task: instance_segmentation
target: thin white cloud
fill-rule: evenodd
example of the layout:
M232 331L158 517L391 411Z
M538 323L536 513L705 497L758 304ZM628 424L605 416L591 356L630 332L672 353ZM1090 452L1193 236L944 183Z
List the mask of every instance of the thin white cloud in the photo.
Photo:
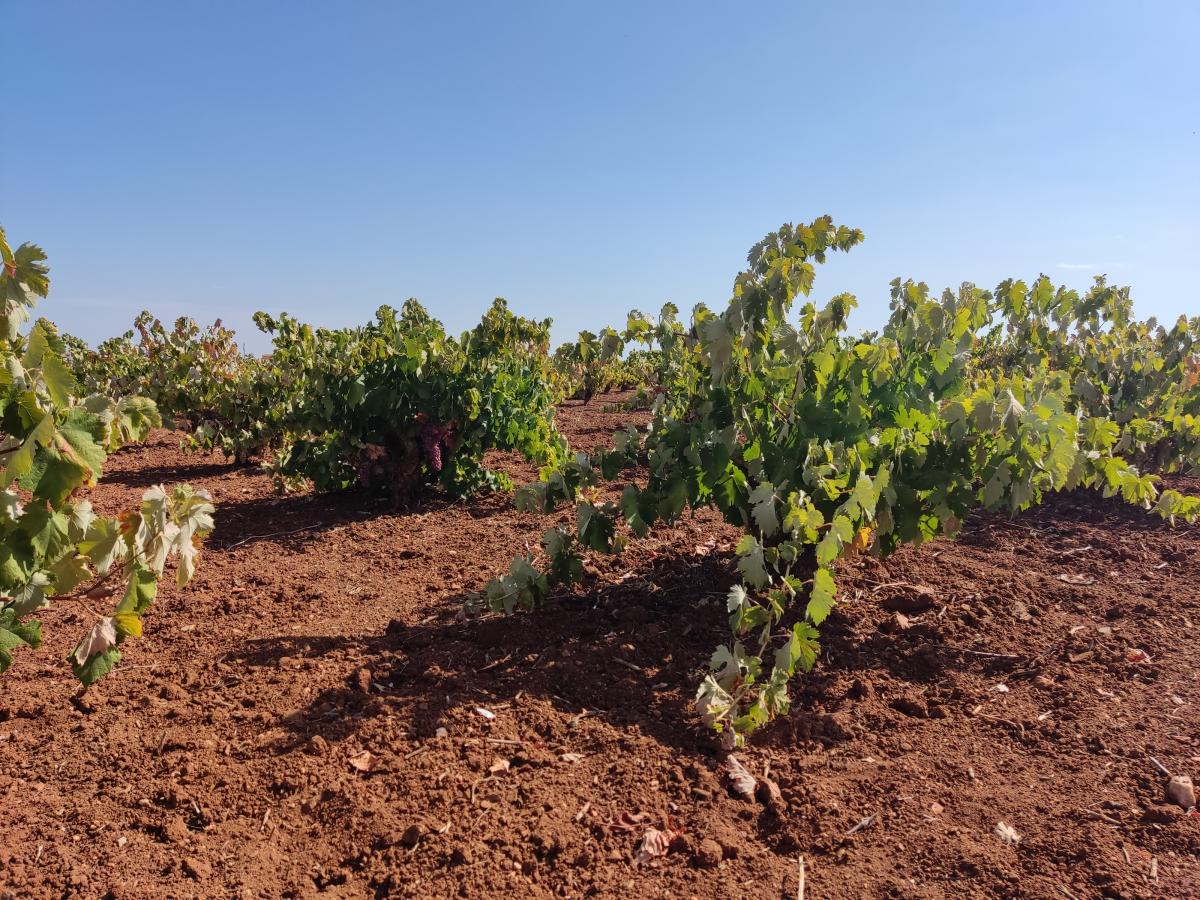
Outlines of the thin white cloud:
M1058 269L1074 270L1092 270L1098 268L1094 264L1088 263L1075 263L1060 262L1055 265Z

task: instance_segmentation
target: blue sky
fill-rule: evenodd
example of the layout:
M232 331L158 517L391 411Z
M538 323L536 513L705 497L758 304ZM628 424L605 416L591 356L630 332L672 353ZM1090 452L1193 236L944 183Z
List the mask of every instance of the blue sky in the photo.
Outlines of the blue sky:
M943 286L1046 274L1082 288L1097 271L1132 286L1141 315L1200 314L1200 3L1175 3L576 3L27 2L1 0L7 125L0 149L0 220L12 240L40 242L51 256L53 285L44 313L90 341L124 330L142 307L164 317L222 318L262 350L249 319L255 309L286 310L317 324L365 322L379 304L417 296L454 331L471 325L498 294L526 315L555 317L557 339L622 319L629 308L656 310L662 302L722 304L750 245L781 223L827 214L866 231L867 242L817 275L817 297L848 289L860 297L857 325L874 328L886 314L888 281L899 274Z

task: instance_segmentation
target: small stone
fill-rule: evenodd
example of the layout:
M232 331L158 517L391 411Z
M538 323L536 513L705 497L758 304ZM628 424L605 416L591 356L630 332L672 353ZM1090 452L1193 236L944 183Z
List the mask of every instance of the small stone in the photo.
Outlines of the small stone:
M424 833L424 829L418 824L413 824L408 827L399 838L398 842L405 847L410 848L414 847L420 840Z
M329 747L328 743L321 735L314 735L307 744L306 751L311 755L324 755L328 753Z
M173 816L165 822L163 830L165 835L170 842L175 843L182 843L187 841L191 835L186 823L182 817L177 816Z
M778 809L782 804L782 794L777 784L773 781L765 777L758 780L755 790L755 795L759 802L766 807L773 810Z
M933 589L922 586L906 586L906 593L883 598L880 604L884 609L892 612L917 613L924 611L932 607L938 598L937 594Z
M1196 806L1196 796L1192 780L1188 775L1175 775L1167 782L1166 793L1167 800L1180 806L1185 810L1190 810Z
M182 866L185 873L194 879L199 881L208 879L212 873L212 869L209 863L196 857L186 857L183 861Z
M897 710L906 715L918 718L924 718L928 717L928 709L925 704L913 698L907 697L900 697L893 701L892 706Z
M188 695L186 691L176 683L164 683L158 694L162 699L178 701L186 699Z
M848 697L859 700L869 698L873 692L870 684L860 679L855 679L848 693Z
M1054 681L1045 675L1039 675L1034 678L1033 684L1042 689L1050 689L1054 687Z
M691 837L684 833L677 833L671 841L669 847L670 852L683 855L691 854L695 851L694 843Z
M716 868L724 856L721 845L711 838L707 838L701 841L693 857L693 862L700 868L709 869Z

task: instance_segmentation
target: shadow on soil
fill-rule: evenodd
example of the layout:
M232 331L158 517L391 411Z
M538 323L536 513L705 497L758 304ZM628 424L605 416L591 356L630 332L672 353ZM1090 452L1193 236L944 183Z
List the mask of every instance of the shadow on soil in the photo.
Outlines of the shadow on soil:
M181 467L176 465L151 467L130 471L117 471L106 473L103 480L105 484L120 485L131 488L147 488L160 484L170 485L185 482L193 482L205 479L218 478L245 468L237 466L231 462L206 461L213 458L197 456L194 464Z
M603 584L554 602L537 612L466 619L457 614L462 598L449 600L434 623L406 625L393 620L384 636L288 637L251 640L227 660L251 667L271 667L323 656L350 657L345 685L323 691L303 710L278 723L290 734L275 750L286 754L319 734L331 743L349 738L374 716L396 715L419 737L432 737L450 708L515 702L519 696L544 699L569 716L585 711L619 728L634 726L664 745L701 753L717 752L718 746L693 710L690 697L715 646L728 641L724 597L733 581L734 561L727 555L658 557L644 576L619 584ZM840 708L848 683L868 670L884 669L899 680L918 685L937 682L950 669L979 669L980 660L926 649L940 640L936 629L920 628L899 635L873 631L864 637L854 620L836 615L823 625L822 644L827 662L795 683L796 708L808 714L781 720L763 738L814 739L831 746L846 738L825 715ZM370 670L373 686L368 694L354 680L359 667ZM545 740L561 738L547 722ZM988 668L1004 668L1004 661L987 661Z
M321 494L313 493L259 497L250 499L219 502L216 515L217 527L209 545L214 552L266 541L299 552L329 531L349 524L387 518L395 519L400 527L411 517L436 513L452 506L465 509L473 518L482 519L511 512L511 495L504 493L481 495L465 500L456 500L443 495L428 496L408 507L397 508L388 499L361 492L354 491L340 494Z
M311 657L346 653L371 671L375 689L368 695L355 685L351 670L346 686L323 691L302 711L279 724L293 735L277 752L287 752L316 733L333 742L354 734L368 718L387 712L398 716L419 736L433 736L448 708L514 702L517 697L541 698L573 716L584 710L619 727L632 726L670 746L710 744L684 695L693 690L698 670L725 634L724 600L734 566L727 557L659 557L643 577L620 584L605 584L552 602L538 612L464 619L459 613L463 597L449 599L434 623L407 625L393 621L384 635L369 637L285 637L249 641L226 661L254 667L274 667L281 657Z
M276 750L285 754L318 734L331 742L348 738L374 716L394 714L417 736L432 736L450 708L516 702L519 696L542 699L573 716L585 710L620 728L633 726L667 746L703 753L718 749L692 709L691 694L714 648L728 641L724 600L736 570L730 555L663 555L655 558L622 583L591 583L533 613L465 618L459 612L464 597L449 597L429 621L411 626L393 620L385 635L252 639L228 659L252 667L277 667L281 657L349 657L345 686L324 690L305 708L279 723L290 735ZM965 672L1021 677L1034 671L1029 660L995 658L961 649L992 626L933 616L898 628L867 588L858 604L849 604L822 625L822 659L814 672L797 680L793 691L795 715L777 721L762 737L772 743L811 738L832 746L845 738L836 727L821 724L855 694L857 682L881 671L895 690L933 698L950 690L957 674ZM1085 516L1094 520L1128 516L1161 534L1163 523L1100 497L1072 495L1017 523L991 516L972 521L962 543L1001 541L1011 529L1054 532ZM268 517L281 525L318 519L322 528L374 514L358 502L321 497L295 499L288 513ZM474 501L480 518L506 509L507 496ZM263 521L264 501L250 501L244 510L246 521ZM354 684L359 667L370 671L370 689ZM850 570L842 582L847 594L857 582ZM904 727L902 717L881 727ZM225 539L235 541L236 530L226 530Z

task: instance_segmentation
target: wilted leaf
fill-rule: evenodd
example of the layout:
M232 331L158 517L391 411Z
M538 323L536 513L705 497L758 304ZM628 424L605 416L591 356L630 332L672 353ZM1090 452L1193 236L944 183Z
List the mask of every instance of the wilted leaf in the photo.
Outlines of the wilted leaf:
M1078 585L1090 585L1095 583L1095 579L1091 576L1075 573L1060 573L1057 577L1059 580L1069 584Z
M1001 821L995 826L995 833L1002 842L1008 845L1017 845L1021 840L1021 835L1011 826Z
M646 822L648 816L643 813L630 813L627 811L623 811L618 818L607 823L609 830L615 832L626 832L633 831Z
M77 647L73 655L77 665L81 666L85 665L88 659L95 655L104 653L116 646L118 635L117 623L113 617L103 617L91 628Z
M359 772L368 773L374 770L379 765L380 759L368 750L364 750L348 758L349 764Z
M650 829L645 833L636 856L636 864L641 865L646 865L654 858L665 856L668 852L671 842L678 836L677 832L666 830Z
M746 800L754 800L757 781L735 755L730 754L725 760L724 769L724 777L731 791L734 795Z

